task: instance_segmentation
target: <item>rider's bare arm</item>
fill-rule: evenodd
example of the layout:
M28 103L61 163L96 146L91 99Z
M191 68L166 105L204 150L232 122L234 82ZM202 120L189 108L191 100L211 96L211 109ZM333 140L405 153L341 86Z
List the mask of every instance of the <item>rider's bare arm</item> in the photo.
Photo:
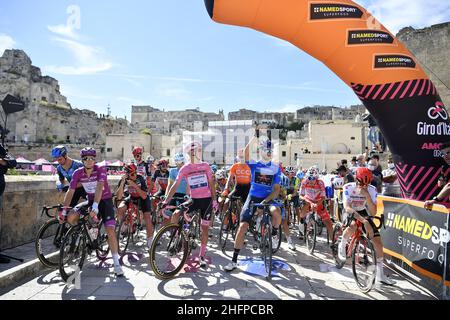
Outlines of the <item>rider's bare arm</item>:
M73 196L75 192L75 189L69 189L66 193L64 200L64 207L68 207L70 204L72 200Z
M274 185L274 189L270 195L261 202L262 203L267 203L276 198L278 198L279 194L281 190L281 186L279 184L275 184L277 185Z

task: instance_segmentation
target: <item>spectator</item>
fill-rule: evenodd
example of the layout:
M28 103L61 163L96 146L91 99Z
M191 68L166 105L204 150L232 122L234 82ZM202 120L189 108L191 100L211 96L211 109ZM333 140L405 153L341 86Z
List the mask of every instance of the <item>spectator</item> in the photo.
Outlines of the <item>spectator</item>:
M402 197L401 194L400 186L395 168L395 166L392 158L390 157L388 160L388 168L382 171L383 178L382 195L400 198Z
M0 144L0 211L3 211L3 195L6 185L4 176L8 170L10 168L14 168L18 165L17 164L16 160L8 154L7 150L4 148L2 144ZM10 261L9 259L0 255L0 263L9 263Z
M426 201L424 207L430 210L432 209L433 204L437 203L445 205L448 208L450 208L450 184L449 180L450 152L450 140L441 146L441 155L444 161L444 165L441 168L441 174L438 181L438 185L440 189L438 195L429 200Z
M372 160L373 159L376 166L376 170L382 172L383 169L382 168L379 162L379 155L375 154L374 154L370 156L369 160Z
M358 154L356 158L356 166L359 167L366 167L366 157L362 154Z
M337 174L343 178L344 178L344 182L345 184L348 183L353 182L355 181L353 176L349 169L347 168L343 165L342 165L337 168Z
M367 166L370 171L372 171L373 177L371 182L371 186L372 185L377 188L377 193L381 194L382 190L383 175L381 171L377 170L377 163L375 159L370 159Z

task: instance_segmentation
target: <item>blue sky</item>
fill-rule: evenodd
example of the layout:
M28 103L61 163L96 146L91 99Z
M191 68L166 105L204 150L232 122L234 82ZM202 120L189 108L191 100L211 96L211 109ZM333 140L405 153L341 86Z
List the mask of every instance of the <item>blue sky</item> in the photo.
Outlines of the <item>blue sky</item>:
M58 79L63 93L74 108L85 108L105 114L110 103L112 116L130 117L131 105L148 105L167 110L176 110L198 107L203 111L216 111L224 108L225 113L242 108L258 110L293 111L301 107L313 104L346 106L360 102L348 87L321 63L290 44L253 30L214 23L210 19L204 7L203 0L152 0L108 1L104 0L88 1L83 0L63 1L0 0L0 54L7 48L23 49L44 74ZM450 20L450 2L438 0L359 0L358 2L370 10L391 32L396 33L401 27L410 25L419 28Z

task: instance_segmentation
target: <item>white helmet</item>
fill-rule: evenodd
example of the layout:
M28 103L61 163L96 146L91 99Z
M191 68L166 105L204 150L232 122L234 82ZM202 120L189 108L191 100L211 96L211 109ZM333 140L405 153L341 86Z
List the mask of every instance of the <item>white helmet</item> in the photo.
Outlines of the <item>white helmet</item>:
M147 160L147 163L153 163L155 160L153 156L151 155L149 155L146 160Z
M317 180L319 177L319 172L317 168L318 167L312 166L314 167L309 168L305 175L305 178L309 180Z
M224 170L218 170L215 174L215 176L217 180L224 179L226 178L226 175Z
M335 188L342 188L344 185L344 179L341 177L335 177L333 181L333 184Z
M175 164L181 163L185 163L185 159L184 154L180 152L181 153L176 153L174 156L173 161L174 159Z

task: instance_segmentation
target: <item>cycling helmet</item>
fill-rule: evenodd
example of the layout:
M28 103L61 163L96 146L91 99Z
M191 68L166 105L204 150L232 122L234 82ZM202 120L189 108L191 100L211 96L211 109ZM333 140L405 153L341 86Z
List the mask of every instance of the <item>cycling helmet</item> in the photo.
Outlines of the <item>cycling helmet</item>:
M135 156L139 154L142 154L143 153L143 149L140 147L135 147L132 151L133 156Z
M174 159L175 164L181 163L185 163L185 158L183 153L175 153L173 161Z
M153 156L151 155L149 155L146 160L147 163L153 163L155 160Z
M372 172L367 168L365 167L360 167L356 169L356 177L355 177L358 182L363 185L369 185L372 180L373 176Z
M128 174L132 173L137 171L137 166L132 162L128 164L124 167L124 171Z
M273 149L273 145L272 141L267 139L264 139L260 141L259 146L260 149L268 153L272 151Z
M168 161L164 159L162 159L158 161L157 166L160 167L164 166L168 166Z
M211 164L211 169L213 173L216 173L218 170L218 166L213 164L212 166Z
M296 173L297 178L302 179L304 178L305 174L302 170L297 171L297 175Z
M90 147L85 147L87 148L83 148L80 152L80 157L82 158L87 156L91 156L96 157L96 150L94 148Z
M286 175L282 174L281 177L281 187L286 188L290 187L289 186L289 179Z
M313 166L307 171L305 177L309 180L317 180L319 177L319 173L316 167Z
M51 156L54 158L63 157L67 155L67 148L63 145L57 145L59 146L54 147L51 152Z
M342 188L344 184L344 179L341 177L335 177L333 181L333 184L335 188Z
M224 179L226 178L226 175L224 170L217 170L217 173L216 171L215 176L217 180Z

